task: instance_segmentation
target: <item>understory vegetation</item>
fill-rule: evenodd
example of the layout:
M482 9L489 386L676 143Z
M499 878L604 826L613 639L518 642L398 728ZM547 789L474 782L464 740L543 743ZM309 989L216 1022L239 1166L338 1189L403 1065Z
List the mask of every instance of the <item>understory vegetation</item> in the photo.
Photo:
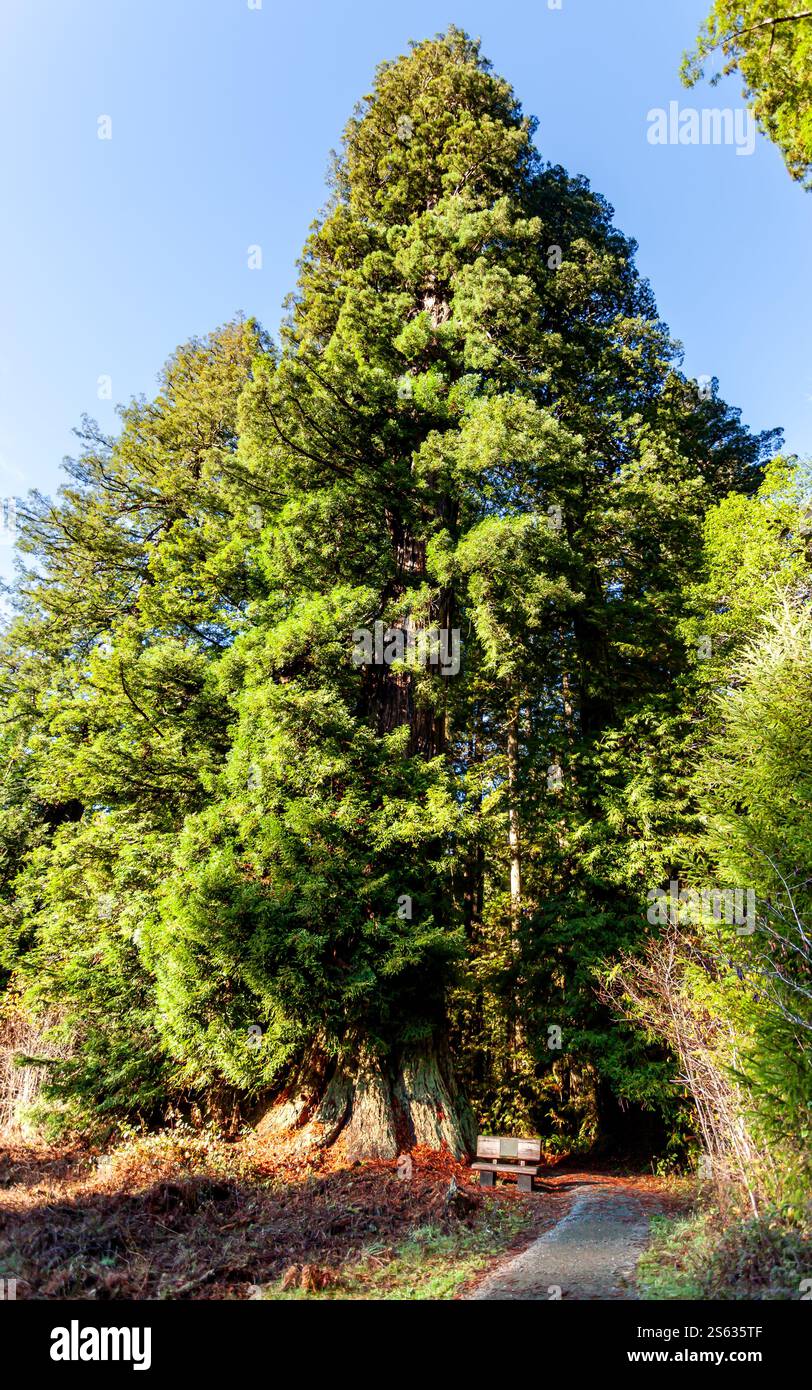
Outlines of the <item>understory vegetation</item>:
M652 1243L639 1262L638 1282L641 1298L653 1300L799 1300L812 1292L809 1273L812 1262L812 1240L808 1220L787 1219L787 1213L777 1210L756 1216L731 1206L731 1193L726 1192L720 1204L715 1201L694 1217L654 1217Z

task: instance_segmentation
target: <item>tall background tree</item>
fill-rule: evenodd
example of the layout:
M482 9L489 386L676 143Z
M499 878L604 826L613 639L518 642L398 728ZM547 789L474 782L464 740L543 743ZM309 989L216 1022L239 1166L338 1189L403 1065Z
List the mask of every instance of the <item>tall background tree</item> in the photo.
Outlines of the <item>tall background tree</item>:
M809 469L780 458L772 463L755 498L732 493L707 513L704 528L704 559L698 579L691 585L681 632L692 658L685 707L691 710L691 757L685 769L697 815L679 845L678 863L685 904L669 906L670 925L608 969L607 989L627 1018L679 1055L679 1076L692 1100L702 1145L718 1182L731 1177L747 1191L751 1215L765 1209L764 1231L787 1232L788 1249L807 1223L812 1082L812 934L810 930L810 670L812 666ZM710 894L729 894L727 911L711 906ZM700 889L709 895L703 911L694 909ZM734 894L740 911L730 911Z
M780 148L791 176L808 188L812 188L812 8L801 0L717 0L698 37L696 49L684 57L682 73L687 86L693 86L704 77L709 63L722 66L711 80L717 83L721 76L738 71L744 83L744 94L762 131Z
M2 963L25 990L27 1007L58 1018L59 1052L73 1054L48 1069L53 1113L72 1123L81 1117L133 1115L151 1119L163 1113L171 1085L156 1020L153 979L144 964L142 936L184 817L207 799L205 789L228 749L228 704L213 682L216 663L242 619L252 588L248 522L241 531L234 505L240 493L235 457L237 400L263 339L254 325L238 322L178 350L165 369L157 399L126 406L118 439L107 439L87 420L80 434L83 449L57 502L34 496L26 509L20 550L24 566L15 591L16 614L4 636L1 658L7 756L1 831L5 867L2 907Z

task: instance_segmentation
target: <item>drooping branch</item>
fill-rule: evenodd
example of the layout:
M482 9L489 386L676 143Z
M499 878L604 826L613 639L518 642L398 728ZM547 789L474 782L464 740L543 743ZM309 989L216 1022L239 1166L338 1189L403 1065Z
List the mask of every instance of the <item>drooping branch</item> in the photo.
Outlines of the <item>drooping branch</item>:
M812 9L785 16L777 16L763 20L739 30L735 31L725 39L722 43L738 40L746 34L770 26L774 28L779 24L797 22L806 18L812 18ZM713 47L720 47L719 43Z

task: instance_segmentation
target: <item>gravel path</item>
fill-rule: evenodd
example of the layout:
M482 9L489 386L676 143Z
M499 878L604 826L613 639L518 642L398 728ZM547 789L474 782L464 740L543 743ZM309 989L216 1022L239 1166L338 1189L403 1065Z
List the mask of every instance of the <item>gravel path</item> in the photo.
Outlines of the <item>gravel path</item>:
M490 1273L467 1297L471 1299L534 1300L568 1299L573 1300L635 1299L634 1273L648 1236L648 1217L640 1201L628 1190L598 1184L580 1185L568 1214L525 1250Z

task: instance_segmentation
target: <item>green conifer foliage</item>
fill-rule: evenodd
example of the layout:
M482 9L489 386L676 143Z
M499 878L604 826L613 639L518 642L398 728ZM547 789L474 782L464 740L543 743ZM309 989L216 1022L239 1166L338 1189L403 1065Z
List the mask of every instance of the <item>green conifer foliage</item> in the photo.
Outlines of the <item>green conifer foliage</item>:
M41 804L41 825L9 898L8 960L21 952L34 996L64 1005L79 1059L62 1081L99 1099L105 1010L143 1042L145 1097L180 1089L260 1100L283 1093L267 1123L297 1121L324 1144L340 1136L351 1152L393 1156L404 1143L446 1143L459 1154L471 1139L471 1117L456 1078L462 1074L481 1121L529 1125L593 1139L612 1109L607 1095L645 1061L635 1098L650 1105L662 1094L662 1062L614 1029L594 992L597 962L645 931L645 889L660 877L691 814L681 763L689 661L677 636L689 578L701 569L703 515L727 491L754 492L773 437L750 437L732 409L681 376L677 353L606 201L561 169L544 165L533 144L534 126L467 36L454 29L386 65L347 128L328 207L309 237L278 352L249 324L235 324L174 356L156 402L129 407L116 442L91 437L60 505L35 504L24 543L42 571L22 582L22 615L9 637L8 682L23 762L7 808L9 842L17 843L20 798ZM112 893L115 911L99 930L90 904L79 913L71 866L86 862L89 893ZM92 1024L78 1016L96 931L103 954ZM444 633L446 661L411 662L396 644ZM374 660L379 638L395 660Z

